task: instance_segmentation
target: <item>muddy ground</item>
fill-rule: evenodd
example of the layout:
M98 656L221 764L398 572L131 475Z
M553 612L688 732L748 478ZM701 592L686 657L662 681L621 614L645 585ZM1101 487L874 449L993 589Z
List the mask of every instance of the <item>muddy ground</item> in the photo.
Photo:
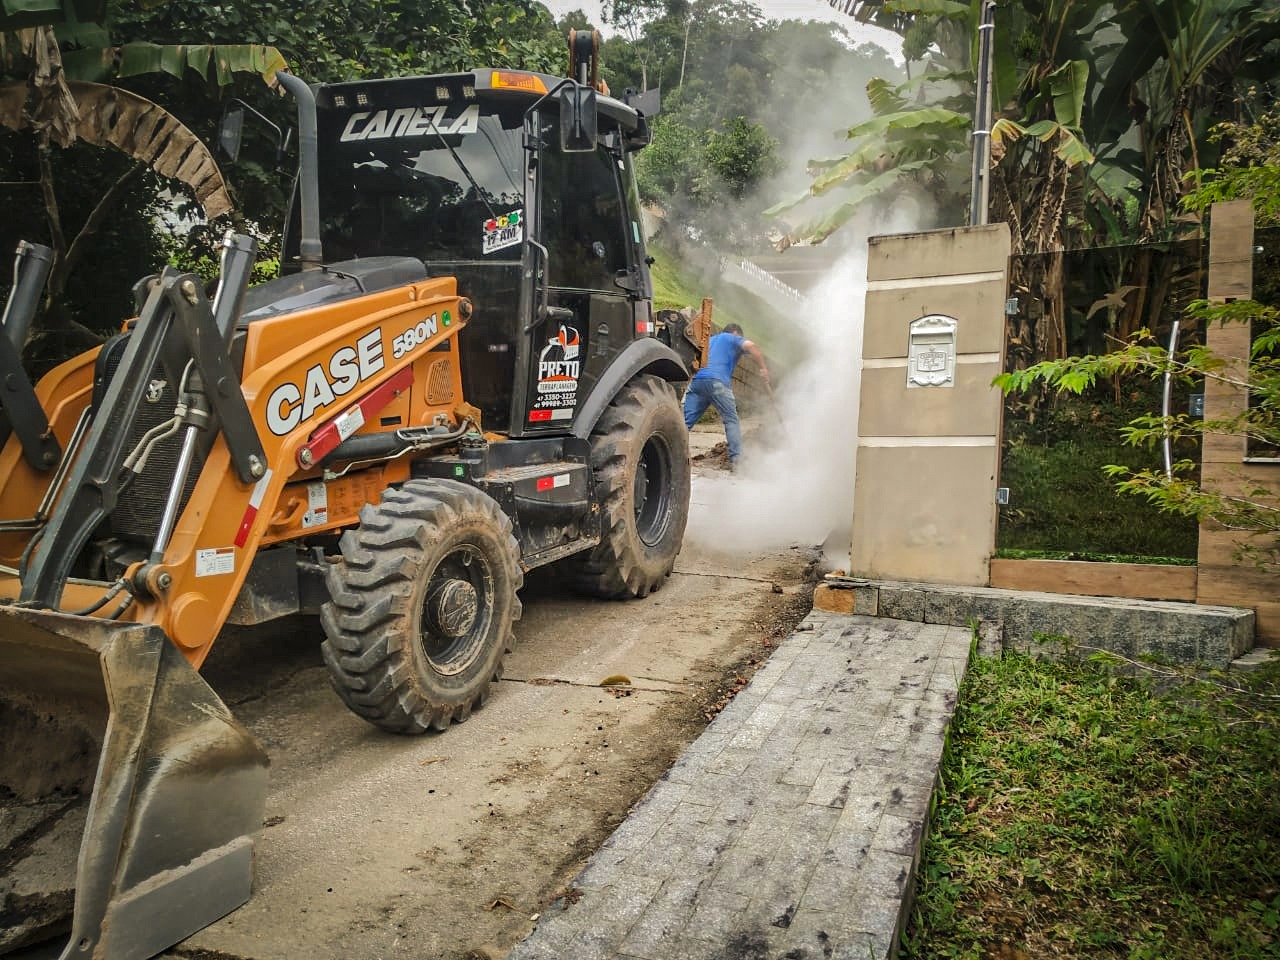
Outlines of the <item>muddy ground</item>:
M809 544L784 545L747 555L718 552L715 535L694 525L670 581L646 600L618 603L585 600L534 574L526 587L517 649L507 662L506 678L486 707L445 734L404 739L379 732L345 710L331 690L318 654L319 632L313 621L228 634L217 645L203 673L266 747L272 759L266 826L258 845L254 896L247 905L164 955L192 960L393 960L478 960L501 957L533 927L534 918L558 897L574 896L569 882L591 854L770 651L810 609L815 562ZM713 458L695 465L694 501L725 480ZM694 454L708 451L719 436L695 432ZM602 687L602 681L621 677L631 681Z

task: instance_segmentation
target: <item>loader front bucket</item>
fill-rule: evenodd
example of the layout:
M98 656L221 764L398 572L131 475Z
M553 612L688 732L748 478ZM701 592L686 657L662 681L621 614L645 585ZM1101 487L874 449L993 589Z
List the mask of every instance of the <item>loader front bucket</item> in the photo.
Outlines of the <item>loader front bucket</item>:
M243 904L250 895L253 839L263 820L268 757L159 628L5 606L0 609L0 956L135 960L151 957Z

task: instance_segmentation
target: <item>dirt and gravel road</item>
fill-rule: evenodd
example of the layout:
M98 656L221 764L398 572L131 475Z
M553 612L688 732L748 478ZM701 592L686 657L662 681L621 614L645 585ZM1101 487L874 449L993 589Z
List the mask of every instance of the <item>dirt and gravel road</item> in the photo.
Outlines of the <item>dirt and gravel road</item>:
M810 608L813 553L801 543L732 554L717 550L718 532L698 522L699 501L734 495L728 476L705 464L695 469L693 519L676 571L662 590L644 600L618 604L581 599L534 574L526 587L517 649L507 662L506 678L486 707L445 734L404 739L381 733L341 707L320 660L318 626L311 621L228 634L217 645L203 673L266 747L272 761L266 825L257 848L255 893L247 905L164 955L199 960L393 960L475 960L501 957L532 928L532 918L558 896L573 895L566 885L589 856L707 722L720 703ZM602 687L602 680L621 676L631 683ZM695 451L717 438L695 434Z

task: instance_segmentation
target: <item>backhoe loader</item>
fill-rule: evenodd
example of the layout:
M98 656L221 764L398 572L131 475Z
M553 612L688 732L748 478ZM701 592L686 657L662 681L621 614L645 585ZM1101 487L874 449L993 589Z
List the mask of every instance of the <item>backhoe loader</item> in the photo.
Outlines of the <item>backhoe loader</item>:
M268 757L197 673L224 624L254 624L297 613L320 614L322 653L341 701L366 721L397 734L444 730L486 703L511 648L524 572L550 563L576 588L606 598L642 597L664 584L682 541L690 494L687 440L673 385L689 376L679 357L654 336L651 290L630 158L649 141L645 114L598 89L593 35L571 38L571 77L488 69L438 76L311 86L286 73L278 79L297 102L300 166L279 279L248 286L256 245L249 236L228 236L215 291L172 267L137 284L137 315L99 348L62 364L32 385L18 358L50 264L47 248L22 244L0 341L0 956L135 960L153 955L241 905L250 895L254 835L262 823Z

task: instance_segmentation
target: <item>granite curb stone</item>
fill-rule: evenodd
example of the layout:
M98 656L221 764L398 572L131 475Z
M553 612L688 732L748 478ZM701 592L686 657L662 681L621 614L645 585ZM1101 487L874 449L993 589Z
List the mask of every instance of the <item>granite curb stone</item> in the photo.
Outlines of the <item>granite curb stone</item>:
M949 721L973 646L970 628L814 611L640 802L572 883L582 892L576 903L544 912L535 930L509 953L510 960L592 960L799 960L842 957L890 959L896 953Z

